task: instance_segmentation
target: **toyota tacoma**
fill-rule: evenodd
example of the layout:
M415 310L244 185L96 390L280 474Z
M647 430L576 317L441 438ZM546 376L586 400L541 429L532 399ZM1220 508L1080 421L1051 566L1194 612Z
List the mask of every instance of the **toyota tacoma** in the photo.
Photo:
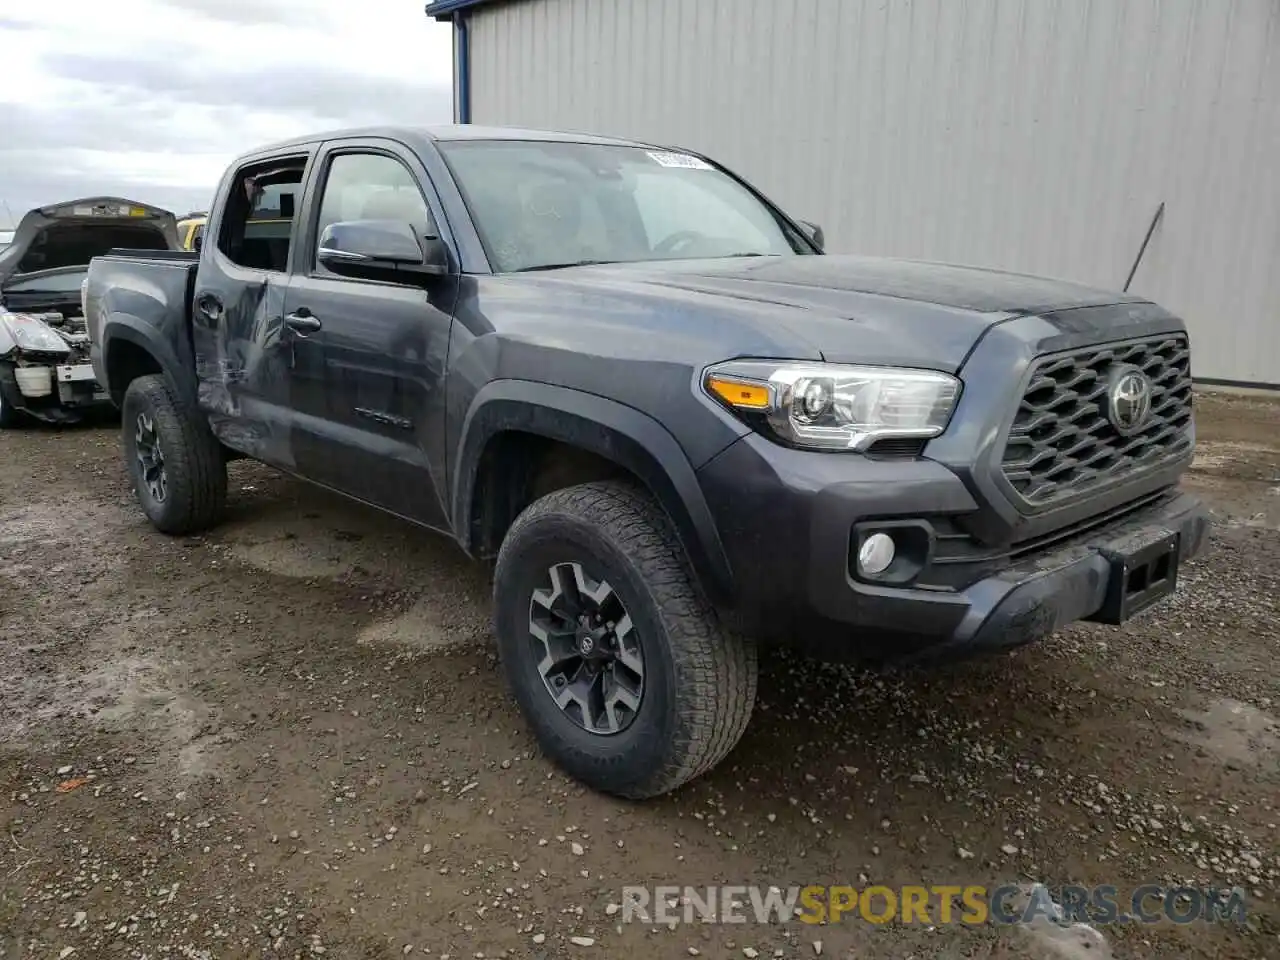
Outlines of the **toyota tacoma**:
M213 525L223 508L228 460L249 457L451 537L475 559L492 561L497 646L513 696L545 751L587 785L630 798L661 794L715 766L739 740L754 706L760 642L787 641L824 658L880 663L939 660L1019 647L1080 619L1118 624L1174 591L1180 566L1205 540L1206 511L1178 486L1194 447L1189 341L1183 322L1151 301L1053 280L942 264L824 254L820 228L793 218L716 161L682 149L588 136L460 126L427 130L373 129L306 137L241 156L223 177L200 254L115 252L92 261L86 294L94 367L123 412L122 455L143 512L159 530L181 535Z

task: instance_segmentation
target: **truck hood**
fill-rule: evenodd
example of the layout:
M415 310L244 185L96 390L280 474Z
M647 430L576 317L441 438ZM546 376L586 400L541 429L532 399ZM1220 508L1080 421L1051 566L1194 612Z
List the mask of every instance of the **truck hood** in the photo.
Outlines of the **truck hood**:
M661 314L696 312L702 325L715 316L740 327L740 355L802 357L802 351L827 361L889 363L956 371L987 328L1011 317L1115 304L1143 302L1141 298L1046 278L941 263L851 256L824 255L672 261L578 267L527 276L561 288L572 287L589 302L595 295L644 299ZM1107 311L1082 311L1101 336L1107 331Z

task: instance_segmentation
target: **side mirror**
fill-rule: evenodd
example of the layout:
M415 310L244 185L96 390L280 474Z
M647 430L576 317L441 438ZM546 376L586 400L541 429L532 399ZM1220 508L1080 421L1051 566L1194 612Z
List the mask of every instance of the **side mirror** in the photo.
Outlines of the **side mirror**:
M410 223L396 220L356 220L335 222L324 228L319 239L318 259L327 268L335 273L351 276L386 279L388 274L441 274L447 271L447 259L443 243L437 236L420 240Z
M819 225L805 220L796 220L797 223L809 239L821 250L825 249L823 228Z

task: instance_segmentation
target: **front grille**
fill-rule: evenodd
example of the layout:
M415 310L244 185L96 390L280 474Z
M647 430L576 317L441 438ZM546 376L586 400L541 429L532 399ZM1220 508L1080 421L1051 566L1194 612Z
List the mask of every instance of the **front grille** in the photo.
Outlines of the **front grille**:
M1071 498L1187 452L1192 442L1187 432L1193 415L1189 345L1184 334L1153 339L1112 344L1043 357L1035 363L1006 440L1000 467L1006 480L1026 503L1039 507ZM1153 383L1151 411L1144 425L1132 435L1123 435L1109 420L1107 405L1108 379L1115 365L1127 364L1141 369Z

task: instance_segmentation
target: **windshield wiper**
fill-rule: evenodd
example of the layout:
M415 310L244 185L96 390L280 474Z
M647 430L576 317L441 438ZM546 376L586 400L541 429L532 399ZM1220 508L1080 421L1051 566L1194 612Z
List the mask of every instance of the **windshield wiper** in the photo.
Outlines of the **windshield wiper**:
M557 263L540 264L519 268L512 272L527 272L555 270L583 266L613 264L619 261L595 259L584 259L582 260Z

